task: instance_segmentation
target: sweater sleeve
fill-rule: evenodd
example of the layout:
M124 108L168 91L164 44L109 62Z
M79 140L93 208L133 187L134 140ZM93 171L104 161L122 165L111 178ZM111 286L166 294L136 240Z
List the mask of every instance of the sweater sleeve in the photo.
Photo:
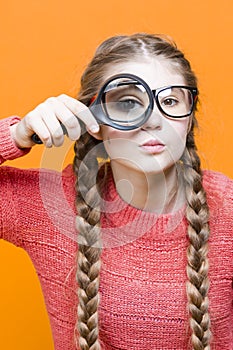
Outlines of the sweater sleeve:
M224 211L229 218L231 223L232 240L233 242L233 180L229 178L227 178L226 183L225 190L223 194L224 201L223 199L224 205ZM232 251L233 253L233 248Z
M26 154L30 151L30 147L29 149L20 149L16 146L11 137L10 130L10 126L20 121L20 118L16 116L13 116L8 118L0 120L0 164L1 164L7 160L10 160L15 159L22 156Z
M17 229L17 219L16 210L17 202L14 197L15 197L13 193L13 188L11 178L11 174L7 171L9 167L1 167L0 170L0 239L3 239L17 246L21 246L20 240L20 236Z
M13 192L14 192L12 183L13 179L11 169L10 167L1 167L0 170L0 239L4 239L18 246L20 245L20 235L18 234L17 223L17 216L15 214L17 203L14 198ZM13 141L11 137L10 130L10 126L20 121L20 117L16 116L11 117L0 120L0 164L1 164L8 160L12 160L22 156L28 153L31 149L19 149Z

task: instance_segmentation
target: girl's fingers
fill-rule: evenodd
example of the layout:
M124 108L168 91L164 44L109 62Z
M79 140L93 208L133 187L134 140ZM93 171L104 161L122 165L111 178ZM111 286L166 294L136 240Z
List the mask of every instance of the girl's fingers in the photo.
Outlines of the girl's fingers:
M85 124L87 129L96 134L99 130L99 125L90 111L83 103L73 98L63 94L57 97L53 97L49 98L44 102L40 104L32 111L25 116L17 126L14 131L15 142L22 147L30 147L34 145L31 137L35 132L46 147L50 147L53 145L58 147L62 145L64 141L64 128L70 140L78 140L81 132L80 124L80 120Z
M21 147L31 147L33 144L31 137L33 133L36 133L46 147L51 147L52 145L52 138L50 132L47 127L43 120L42 116L39 115L37 108L36 108L25 116L17 126L16 132L17 142Z
M89 108L79 101L69 96L63 94L63 95L58 96L58 100L62 102L74 115L78 117L78 119L82 120L88 129L94 133L99 131L99 126L96 120L90 111Z
M50 134L51 140L53 145L58 147L62 145L64 141L64 133L60 123L56 116L55 111L53 108L47 108L49 107L45 104L41 104L41 105L37 107L40 116L47 128Z
M54 98L50 98L48 101L54 111L55 114L59 121L64 125L65 129L66 132L69 138L74 141L79 139L81 131L80 130L80 125L77 117L61 102L58 99ZM64 129L63 132L64 134Z

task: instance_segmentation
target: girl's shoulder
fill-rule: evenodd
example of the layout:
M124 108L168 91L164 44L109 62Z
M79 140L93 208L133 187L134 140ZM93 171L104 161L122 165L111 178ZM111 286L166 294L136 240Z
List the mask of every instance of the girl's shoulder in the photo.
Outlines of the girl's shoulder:
M203 182L204 186L208 189L208 187L215 187L216 189L220 188L221 189L228 187L233 188L233 179L230 178L224 174L220 172L211 170L204 170L203 173Z
M222 173L216 171L206 170L203 173L203 185L205 189L207 197L208 202L211 208L220 211L222 208L224 213L231 213L233 218L233 180L227 176Z

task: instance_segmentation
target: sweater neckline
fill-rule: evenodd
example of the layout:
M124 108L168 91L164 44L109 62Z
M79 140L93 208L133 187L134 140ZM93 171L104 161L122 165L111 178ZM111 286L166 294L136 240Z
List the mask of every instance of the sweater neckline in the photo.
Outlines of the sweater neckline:
M171 213L161 214L142 210L132 206L124 201L119 195L116 188L110 165L108 166L106 184L103 191L102 206L101 204L102 219L101 228L102 226L103 243L105 247L112 247L129 243L145 236L153 239L167 239L165 240L173 239L182 232L184 232L184 228L186 228L187 224L185 216L186 204L176 211Z

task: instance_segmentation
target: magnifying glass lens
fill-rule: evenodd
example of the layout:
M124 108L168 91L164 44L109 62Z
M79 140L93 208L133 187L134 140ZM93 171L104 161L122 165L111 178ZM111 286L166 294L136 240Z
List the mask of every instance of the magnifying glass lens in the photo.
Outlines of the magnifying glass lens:
M114 123L120 126L133 126L141 123L144 119L149 106L149 97L147 92L143 85L138 81L133 79L127 78L118 78L109 82L106 86L103 92L101 101L103 109L108 119Z

